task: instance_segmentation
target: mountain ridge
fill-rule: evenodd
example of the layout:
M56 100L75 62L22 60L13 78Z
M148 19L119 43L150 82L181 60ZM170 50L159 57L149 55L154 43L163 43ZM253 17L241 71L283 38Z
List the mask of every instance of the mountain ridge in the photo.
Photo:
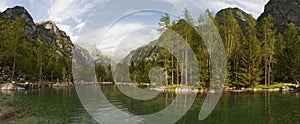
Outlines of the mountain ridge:
M2 52L0 62L0 82L4 81L17 80L24 79L34 81L54 81L54 79L60 81L71 81L71 62L72 54L74 46L70 38L64 31L60 30L54 22L50 21L35 23L32 17L29 13L24 7L20 6L15 6L4 11L0 13L0 19L1 23L0 27L5 31L0 32L2 37L0 42L7 44L0 47ZM28 68L24 66L24 63L27 63ZM17 50L10 50L10 47ZM9 61L14 58L14 62ZM6 52L7 51L12 51L14 53ZM14 48L13 45L18 48L18 49ZM18 50L19 49L24 49L25 50Z
M264 12L257 18L258 22L261 22L262 19L268 15L271 15L274 19L274 23L276 27L279 31L281 33L285 32L287 29L290 22L291 24L291 22L295 24L298 30L300 29L300 15L299 17L300 9L300 0L270 0L265 6Z

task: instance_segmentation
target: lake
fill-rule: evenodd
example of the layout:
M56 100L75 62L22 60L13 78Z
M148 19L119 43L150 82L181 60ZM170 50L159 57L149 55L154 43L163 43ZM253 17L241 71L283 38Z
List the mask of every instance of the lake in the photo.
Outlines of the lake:
M257 123L281 123L290 124L300 123L300 100L298 92L262 92L258 93L223 93L221 98L214 110L205 120L198 120L199 113L206 94L198 94L193 104L189 110L177 123L180 124L216 124L220 123L224 124ZM67 123L71 124L76 123L86 123L97 124L98 122L89 115L82 105L79 99L76 91L74 87L70 88L48 89L44 89L16 92L0 92L1 96L0 95L1 100L5 100L17 107L16 115L8 119L4 119L0 120L0 123L32 124L45 123ZM144 115L157 112L163 109L171 103L175 99L176 95L175 93L162 93L150 100L135 100L126 96L119 91L118 88L113 85L102 85L101 88L107 98L115 107L124 112L137 115ZM102 105L103 108L98 109L109 109L107 105ZM107 119L115 119L110 116L107 116Z

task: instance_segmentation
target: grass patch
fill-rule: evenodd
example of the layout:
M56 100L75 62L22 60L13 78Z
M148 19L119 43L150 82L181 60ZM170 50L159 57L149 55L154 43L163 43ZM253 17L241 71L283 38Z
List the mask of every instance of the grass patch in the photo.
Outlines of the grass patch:
M181 88L186 89L192 89L193 87L193 86L179 85L181 84L176 85L178 84L173 84L175 85L162 86L158 88L171 89Z
M287 83L275 83L277 84L267 85L269 86L265 85L257 85L253 87L255 88L270 89L272 89L284 87L291 86L297 86L295 84Z

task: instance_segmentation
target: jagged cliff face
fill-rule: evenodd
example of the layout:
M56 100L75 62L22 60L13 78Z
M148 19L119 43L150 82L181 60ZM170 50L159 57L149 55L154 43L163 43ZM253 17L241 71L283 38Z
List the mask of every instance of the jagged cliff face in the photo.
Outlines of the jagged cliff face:
M225 8L227 9L223 9L218 12L215 17L218 18L218 17L223 18L224 18L223 15L228 15L229 12L231 12L240 25L247 25L248 23L248 16L250 16L249 14L238 8Z
M17 18L19 17L20 18L26 23L26 27L25 28L29 38L33 38L36 28L35 23L34 23L32 18L28 12L27 12L25 8L18 6L17 6L13 8L9 8L5 11L1 13L0 14L0 19L5 20L9 22L13 22Z
M74 47L74 46L71 41L69 36L63 31L59 30L59 28L53 22L49 21L47 22L45 22L37 24L36 27L37 27L35 31L34 38L41 42L47 42L47 43L55 46L58 48L57 52L63 55L67 56L71 56L72 50Z
M223 23L225 18L228 18L228 15L230 12L237 21L240 26L241 30L245 33L245 30L246 28L249 24L249 18L253 19L254 20L255 20L251 15L238 8L226 8L221 10L216 14L215 19L219 24L222 24Z
M261 20L269 14L273 16L275 25L280 32L284 32L287 28L289 24L289 23L294 22L297 27L299 31L300 27L300 15L299 17L300 9L300 0L271 0L265 5L265 9L264 11L258 19L259 22Z
M70 57L74 45L72 43L69 36L63 31L59 30L59 28L54 23L50 21L36 24L30 15L24 7L16 6L17 7L7 9L7 10L1 13L0 14L0 19L5 20L9 22L13 22L16 18L21 18L23 22L25 22L26 25L25 30L28 34L28 38L33 39L35 39L40 42L45 42L50 45L56 46L57 48L57 52L62 55Z

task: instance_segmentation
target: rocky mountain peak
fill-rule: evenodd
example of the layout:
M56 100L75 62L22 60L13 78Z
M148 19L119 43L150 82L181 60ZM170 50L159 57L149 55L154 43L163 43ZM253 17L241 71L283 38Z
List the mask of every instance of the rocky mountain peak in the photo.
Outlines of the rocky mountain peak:
M270 14L272 17L273 15L275 25L276 25L279 30L279 31L284 32L287 28L289 24L289 23L294 22L298 29L300 29L300 15L299 17L300 9L300 0L271 0L265 5L265 9L264 11L258 19L258 21L260 21L265 17Z
M225 8L227 9L223 9L219 11L216 15L216 17L218 17L224 15L228 15L229 12L231 12L236 19L240 22L248 22L248 18L249 14L238 8Z
M34 39L40 42L45 42L50 45L56 47L58 52L63 55L68 57L71 56L72 48L73 50L73 45L70 39L70 38L64 31L60 30L54 22L50 21L39 23L36 24L31 16L25 8L20 6L16 6L12 8L9 8L0 14L0 19L8 22L12 22L18 18L22 18L21 19L25 24L25 31L30 39Z
M44 22L37 24L43 27L47 30L50 31L51 34L55 35L64 36L62 37L67 37L65 32L61 31L54 22L50 21L46 21L48 22Z
M15 19L19 17L20 18L27 24L31 25L35 25L35 24L32 17L31 16L25 8L21 6L16 6L12 8L9 8L3 12L1 13L0 14L0 19L6 20L10 22L13 22Z
M255 19L251 16L249 16L251 15L238 8L225 8L227 9L223 9L218 12L217 13L215 17L215 20L216 18L217 22L222 23L226 17L227 19L230 12L237 21L241 27L242 31L245 33L246 26L248 26L250 21L249 20L251 17L254 21Z
M34 22L32 17L31 16L25 8L21 6L16 6L12 8L9 8L1 13L0 14L0 19L5 20L9 22L12 22L18 18L21 18L22 21L26 23L26 25L25 29L28 34L29 39L34 37L35 29L36 31L36 26Z

